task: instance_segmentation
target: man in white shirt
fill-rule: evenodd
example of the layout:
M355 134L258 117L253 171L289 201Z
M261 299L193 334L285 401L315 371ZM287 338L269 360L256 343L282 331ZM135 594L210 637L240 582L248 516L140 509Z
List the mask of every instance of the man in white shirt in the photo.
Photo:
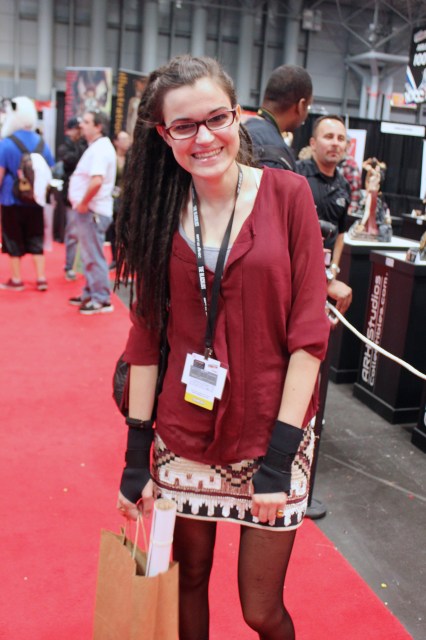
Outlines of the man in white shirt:
M110 296L109 272L103 249L106 232L111 223L113 211L113 201L112 194L116 177L116 157L115 150L107 134L109 122L105 114L96 110L84 112L80 126L83 135L88 143L88 147L81 157L70 179L69 190L69 199L76 214L77 224L77 232L80 244L80 254L86 282L81 296L70 298L70 304L77 305L81 314L88 315L113 311Z

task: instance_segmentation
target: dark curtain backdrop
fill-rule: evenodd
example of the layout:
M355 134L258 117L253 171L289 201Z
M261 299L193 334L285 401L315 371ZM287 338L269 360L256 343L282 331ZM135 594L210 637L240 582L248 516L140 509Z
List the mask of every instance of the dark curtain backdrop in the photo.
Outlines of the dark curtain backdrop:
M421 177L423 146L423 138L408 136L380 133L380 122L358 118L350 118L350 129L363 129L367 131L365 158L374 156L387 165L386 175L382 187L384 198L390 207L391 215L397 216L403 213L409 213L414 208L420 207L421 202L419 195ZM293 146L297 154L303 147L309 144L313 123L318 116L311 113L305 124L295 132ZM363 181L366 174L363 173Z

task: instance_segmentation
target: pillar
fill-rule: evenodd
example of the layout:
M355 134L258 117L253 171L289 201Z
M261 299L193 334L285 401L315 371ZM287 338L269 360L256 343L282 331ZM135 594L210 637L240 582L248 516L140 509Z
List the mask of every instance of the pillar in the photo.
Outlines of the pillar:
M107 11L107 0L92 0L91 28L90 35L90 66L99 67L106 66L106 39Z
M253 73L252 58L253 45L254 17L253 13L243 13L241 17L241 22L239 42L238 53L237 80L237 89L238 99L241 104L250 105L250 97L251 81Z
M289 0L287 7L288 14L286 21L284 33L283 64L291 64L295 65L298 64L298 50L300 27L300 16L302 8L302 0Z
M381 119L389 121L391 118L391 105L390 103L392 95L394 81L393 76L390 75L384 80L382 84L383 100L382 114Z
M149 73L155 69L158 65L158 58L157 54L158 42L158 13L157 2L150 0L145 0L143 10L142 37L142 52L141 69L143 73Z
M193 12L191 42L191 54L194 56L200 57L205 55L205 46L207 39L207 20L208 12L206 8L196 6Z
M370 87L368 106L367 117L370 119L376 119L377 104L379 91L379 77L378 72L372 71Z
M38 33L37 56L36 83L36 98L40 100L49 100L51 95L53 80L53 0L40 0L38 4Z
M362 81L360 98L359 111L359 117L362 118L366 118L367 110L367 101L368 97L367 86L367 78L364 76L362 76Z

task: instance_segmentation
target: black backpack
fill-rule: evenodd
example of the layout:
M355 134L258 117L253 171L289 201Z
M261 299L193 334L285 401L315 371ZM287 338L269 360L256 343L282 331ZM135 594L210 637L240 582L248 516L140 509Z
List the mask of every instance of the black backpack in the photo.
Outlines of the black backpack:
M268 144L264 145L253 145L253 153L256 166L262 167L266 165L275 168L283 169L292 171L296 170L295 160L293 159L291 150L274 144Z
M17 176L14 181L12 189L12 192L15 198L27 204L36 204L34 196L34 170L30 152L18 137L12 135L8 137L12 140L22 153L20 164L17 172ZM44 142L41 136L39 142L33 153L39 153L41 156L44 146Z

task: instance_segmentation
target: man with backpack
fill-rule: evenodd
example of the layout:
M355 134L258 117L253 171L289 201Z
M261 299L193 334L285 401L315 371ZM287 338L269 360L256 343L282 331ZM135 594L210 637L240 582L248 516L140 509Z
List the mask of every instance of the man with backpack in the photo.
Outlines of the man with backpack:
M261 107L259 108L257 116L250 118L245 124L252 138L255 158L260 165L296 171L296 159L292 150L283 139L283 132L293 133L307 118L312 100L312 82L309 74L301 67L294 65L282 65L273 71L267 83Z
M23 291L25 287L21 273L21 257L28 253L33 256L36 274L36 288L40 291L46 291L48 287L45 272L45 261L43 252L44 230L43 207L39 202L45 202L45 191L49 177L49 170L47 166L53 166L54 160L50 150L39 134L35 131L37 123L37 113L33 101L27 97L16 97L11 102L11 108L6 117L2 130L2 139L0 143L0 200L2 211L2 252L10 256L10 277L7 282L0 284L0 289L15 291ZM39 192L43 184L44 194Z

